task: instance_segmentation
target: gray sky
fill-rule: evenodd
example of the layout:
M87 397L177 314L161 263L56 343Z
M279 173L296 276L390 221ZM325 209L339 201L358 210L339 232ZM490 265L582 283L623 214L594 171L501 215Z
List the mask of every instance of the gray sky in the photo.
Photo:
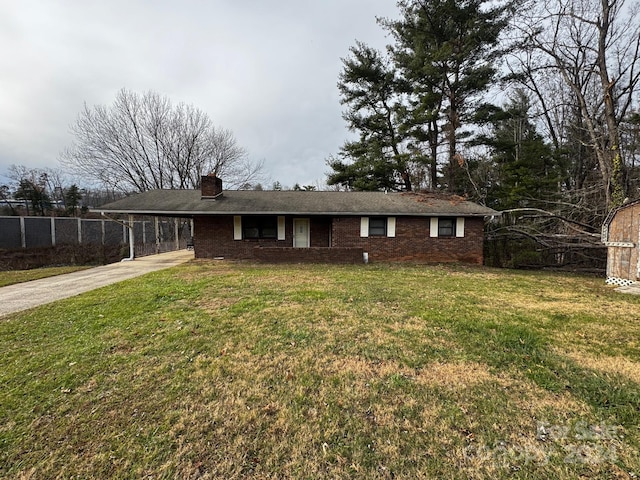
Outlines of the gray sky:
M217 125L231 130L253 160L264 160L269 181L279 180L283 185L323 183L328 169L324 162L349 136L342 117L336 84L342 61L357 39L381 49L387 42L384 31L376 24L376 16L397 17L395 0L207 0L0 0L0 176L12 163L32 167L57 167L59 153L73 140L68 130L84 104L111 104L121 87L141 93L152 90L169 97L173 103L187 102L205 111Z

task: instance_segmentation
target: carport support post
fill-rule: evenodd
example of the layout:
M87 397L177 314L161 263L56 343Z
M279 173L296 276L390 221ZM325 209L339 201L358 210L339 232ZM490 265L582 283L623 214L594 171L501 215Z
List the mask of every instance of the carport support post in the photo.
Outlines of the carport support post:
M25 219L22 215L21 217L19 217L20 222L20 226L21 244L22 248L26 248L26 236Z
M155 253L158 254L160 253L160 236L159 223L159 219L156 215L154 218L155 239Z
M129 235L129 248L130 254L129 258L122 259L122 261L130 261L134 260L134 244L135 240L134 233L134 219L133 215L129 215L129 218L127 227Z
M175 243L175 247L176 251L181 249L180 248L179 228L179 220L178 218L174 218L174 223Z

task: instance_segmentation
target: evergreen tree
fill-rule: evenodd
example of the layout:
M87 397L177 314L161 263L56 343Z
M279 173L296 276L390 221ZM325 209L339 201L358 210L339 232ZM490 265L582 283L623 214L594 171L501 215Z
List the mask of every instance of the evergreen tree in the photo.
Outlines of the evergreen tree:
M397 67L411 87L410 97L411 103L408 127L412 129L414 137L418 142L426 141L430 152L431 176L435 185L437 154L441 132L447 145L447 158L444 165L442 184L451 193L463 193L456 180L461 162L459 142L469 134L463 130L464 125L471 123L471 117L482 93L486 92L496 77L498 59L503 52L499 46L500 33L507 27L511 3L497 6L483 0L403 0L399 4L403 16L399 21L383 21L384 26L392 33L396 41L391 47Z
M351 189L362 190L390 189L395 190L413 190L407 164L408 156L405 150L404 138L400 130L399 108L401 107L401 86L393 65L378 51L358 41L357 46L350 48L351 56L343 60L343 70L339 78L338 87L341 94L341 102L348 107L342 115L351 130L359 133L359 140L349 141L344 144L338 158L329 159L328 164L334 171L329 174L327 184L332 185L339 184Z
M491 186L488 196L488 204L499 210L516 208L533 207L546 208L557 193L560 180L560 171L554 157L552 149L538 133L529 116L530 105L528 97L520 90L515 93L503 111L493 118L493 131L491 137L485 138L484 143L492 149L492 159L498 173L495 183Z
M36 183L26 179L20 180L19 185L14 194L14 198L25 200L27 208L27 215L29 215L29 205L31 205L32 210L32 214L44 216L46 212L51 209L51 202L41 178L40 182Z
M79 187L75 184L72 184L66 191L64 195L65 204L67 212L71 215L76 216L78 209L79 203L82 198Z
M479 0L401 0L399 4L402 16L399 21L381 20L382 26L390 32L395 42L388 47L388 57L360 42L350 49L351 56L343 61L343 68L338 85L346 110L343 115L350 129L360 134L358 140L344 143L338 158L332 158L327 162L333 170L328 179L329 184L340 184L353 189L383 189L412 190L416 183L433 189L439 186L453 193L464 193L465 187L458 179L466 174L460 167L465 165L459 143L469 134L462 127L471 123L472 113L482 93L486 92L496 76L496 63L502 51L498 46L500 35L506 26L512 2L497 7L491 2ZM438 160L443 143L448 147L445 162Z
M11 201L11 191L8 185L0 185L0 200L6 204L7 209L11 215L16 215L18 214L16 210Z

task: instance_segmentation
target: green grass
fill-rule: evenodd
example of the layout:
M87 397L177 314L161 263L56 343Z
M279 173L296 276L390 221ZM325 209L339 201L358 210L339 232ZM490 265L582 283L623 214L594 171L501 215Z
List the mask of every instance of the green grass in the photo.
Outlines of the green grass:
M68 273L90 268L85 266L62 266L58 267L52 267L24 270L0 271L0 287L2 287L15 284Z
M179 267L151 274L0 320L0 478L390 478L635 478L640 472L640 428L640 297L621 295L604 286L602 280L577 276L456 267L394 266L263 266L196 261Z

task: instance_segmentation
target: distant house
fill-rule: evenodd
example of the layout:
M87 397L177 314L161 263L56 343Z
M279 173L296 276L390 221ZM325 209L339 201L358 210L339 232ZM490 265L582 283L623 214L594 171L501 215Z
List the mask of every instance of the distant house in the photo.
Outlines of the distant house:
M624 286L640 282L640 199L622 206L611 213L603 225L602 234L602 239L607 247L607 270L606 275L608 284Z
M281 262L361 263L365 261L398 261L483 263L483 239L485 218L500 215L495 210L467 201L459 197L434 194L408 193L309 191L223 191L221 179L214 176L204 176L201 190L156 190L128 197L96 209L107 214L120 214L189 217L193 219L193 244L196 258L218 258Z

